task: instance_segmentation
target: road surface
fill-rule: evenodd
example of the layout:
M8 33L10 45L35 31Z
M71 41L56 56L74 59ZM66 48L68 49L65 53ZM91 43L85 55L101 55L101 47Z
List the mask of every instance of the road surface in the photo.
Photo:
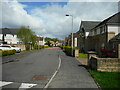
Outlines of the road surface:
M52 47L54 48L43 49L32 53L26 54L24 56L16 57L15 58L14 62L10 62L2 64L2 80L0 80L0 87L2 86L3 90L5 88L14 88L18 89L23 88L29 89L27 88L98 88L94 80L93 79L84 67L73 57L67 56L60 48L56 48ZM14 59L13 56L9 56L7 57L5 57L5 59L10 59L10 57L12 57L12 59ZM3 59L4 61L4 57Z

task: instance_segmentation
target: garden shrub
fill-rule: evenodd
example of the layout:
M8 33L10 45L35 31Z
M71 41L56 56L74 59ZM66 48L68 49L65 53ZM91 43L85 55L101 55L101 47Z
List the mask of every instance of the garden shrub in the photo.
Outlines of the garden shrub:
M16 50L3 50L2 52L2 56L12 55L16 53Z
M45 45L44 48L48 48L50 46Z
M62 49L67 53L65 54L72 55L72 47L70 46L62 46ZM75 48L76 49L80 49L77 47L73 47L73 55L74 53Z
M41 49L46 47L43 45L34 45L34 49Z

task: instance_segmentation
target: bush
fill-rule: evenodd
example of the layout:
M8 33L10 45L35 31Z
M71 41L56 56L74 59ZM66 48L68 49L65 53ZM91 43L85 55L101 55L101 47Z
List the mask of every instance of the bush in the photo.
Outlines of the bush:
M72 47L70 46L65 46L64 48L65 52L69 55L72 55Z
M43 45L34 45L34 49L41 49L46 47Z
M3 50L2 52L2 56L12 55L16 53L16 50Z
M46 45L45 44L44 48L48 48L50 46Z
M67 53L65 54L72 55L72 47L70 46L62 46L62 49ZM80 49L77 47L73 47L73 55L74 53L75 48L76 49Z

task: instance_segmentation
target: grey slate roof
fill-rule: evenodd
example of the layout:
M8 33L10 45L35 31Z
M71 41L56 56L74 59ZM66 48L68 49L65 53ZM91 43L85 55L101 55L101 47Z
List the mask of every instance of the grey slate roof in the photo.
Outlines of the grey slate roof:
M95 28L101 25L106 24L118 24L116 25L120 24L120 12L117 13L106 19L96 26Z
M20 29L12 28L0 28L0 34L10 34L14 35L17 34L17 33L19 30Z
M120 41L120 33L118 34L111 39L110 41Z
M99 21L81 21L81 24L84 28L86 32L88 32L93 28L101 22ZM81 27L80 26L80 28L81 28Z

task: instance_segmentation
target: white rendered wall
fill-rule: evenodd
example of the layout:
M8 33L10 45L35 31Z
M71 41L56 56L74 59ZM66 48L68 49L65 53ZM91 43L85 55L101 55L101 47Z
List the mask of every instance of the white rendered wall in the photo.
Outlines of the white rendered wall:
M19 38L18 40L17 35L14 35L14 36L10 34L7 34L5 37L5 41L9 44L17 44L18 41L19 43ZM0 38L2 41L2 34L0 34Z
M108 32L115 32L115 34L116 36L119 32L120 34L120 26L115 26L109 25L108 28Z
M90 32L86 32L86 36L88 36Z
M74 39L75 43L74 41L74 46L77 47L77 37Z

